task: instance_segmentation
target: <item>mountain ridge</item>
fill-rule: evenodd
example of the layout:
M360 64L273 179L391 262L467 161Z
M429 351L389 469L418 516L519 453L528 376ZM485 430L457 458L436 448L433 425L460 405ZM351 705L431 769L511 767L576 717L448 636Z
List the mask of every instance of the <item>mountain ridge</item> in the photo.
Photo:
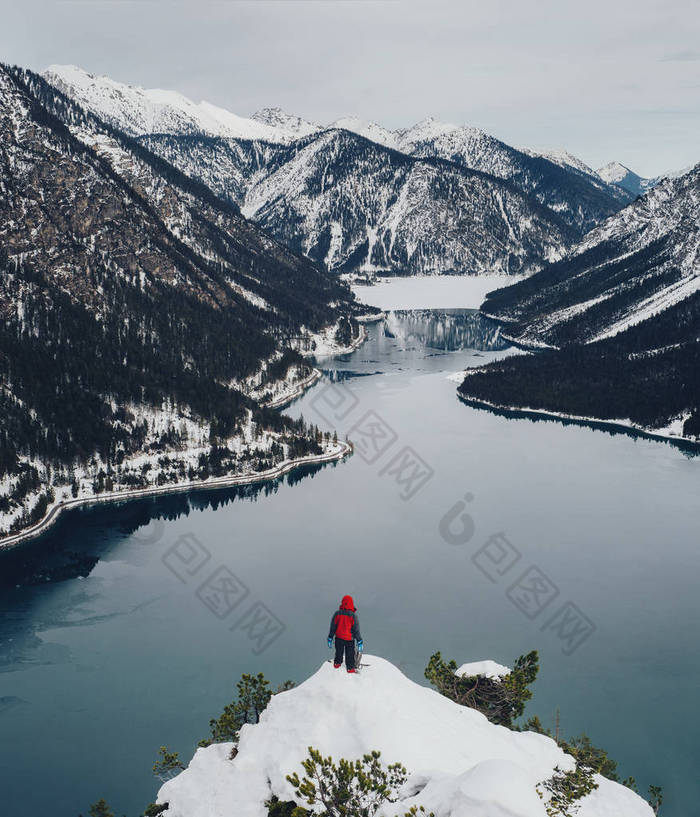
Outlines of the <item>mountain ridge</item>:
M696 215L700 210L700 164L680 177L667 179L587 235L567 258L547 266L530 278L488 294L481 312L499 322L504 336L536 354L520 354L466 373L458 392L466 399L490 405L498 410L549 413L582 421L601 420L694 442L700 438L700 226Z
M488 272L489 266L514 271L533 269L556 253L561 255L575 239L630 200L627 192L577 168L517 150L475 128L453 126L427 119L403 130L392 131L354 117L341 119L327 127L318 126L274 109L264 109L247 121L253 125L225 130L191 118L184 124L178 119L186 103L178 102L178 115L164 120L168 133L156 132L143 117L140 129L116 106L94 77L82 73L76 81L74 68L62 73L55 67L47 77L89 109L107 114L117 127L121 117L132 134L190 176L198 178L240 206L272 234L336 272L378 271L399 273L456 271L470 273ZM381 148L418 161L443 160L455 167L442 166L424 203L426 219L439 227L427 248L424 235L405 238L401 251L393 255L394 237L372 238L387 210L387 202L401 198L403 177L400 173L395 185L387 177L371 194L365 218L358 218L356 203L346 198L345 207L331 206L324 198L336 189L336 183L350 185L346 166L355 164L354 186L368 191L366 175ZM504 244L502 234L511 232L512 222L488 204L488 188L500 183L511 185L502 195L513 198L513 188L527 199L519 207L519 231L527 238L521 245L517 236ZM486 206L484 221L496 229L490 244L503 247L500 253L488 252L485 233L479 227L473 240L460 225L464 208L477 211ZM457 183L458 169L469 172L478 171L492 178L468 201L465 183ZM530 221L543 222L540 207L546 208L551 226L543 231L538 250L528 232ZM122 98L135 95L134 107L138 108L145 91L104 79L106 89L117 87ZM310 141L316 141L326 152L305 166ZM338 243L337 230L342 230L342 252L327 252ZM357 153L365 151L366 166L357 163ZM325 215L308 219L308 213L314 209ZM383 164L399 161L387 153ZM333 166L334 173L323 173L324 165ZM354 135L356 139L343 139L341 132ZM297 185L284 180L292 176L299 180ZM374 257L374 245L384 248ZM545 238L550 229L554 241Z
M101 494L268 470L286 459L332 451L334 443L268 409L250 396L273 392L280 381L292 390L312 372L300 353L313 351L315 342L335 337L341 349L361 334L354 318L361 310L346 287L247 222L235 207L83 109L33 72L0 65L0 310L3 316L0 334L0 536L26 529L44 517L58 502Z
M301 770L310 746L337 763L379 752L383 764L402 763L408 778L392 802L383 802L380 813L394 816L417 813L470 817L546 817L548 796L543 783L555 774L576 769L574 758L549 737L528 730L516 731L491 723L482 713L410 680L389 661L376 655L365 655L368 667L353 676L325 662L304 683L272 696L258 723L243 724L236 743L216 743L197 750L187 766L160 787L157 799L165 817L209 817L213 813L235 813L241 817L263 817L272 798L291 807L300 800L287 776ZM634 791L595 773L593 790L575 802L580 817L606 817L613 814L628 817L652 817L652 808Z

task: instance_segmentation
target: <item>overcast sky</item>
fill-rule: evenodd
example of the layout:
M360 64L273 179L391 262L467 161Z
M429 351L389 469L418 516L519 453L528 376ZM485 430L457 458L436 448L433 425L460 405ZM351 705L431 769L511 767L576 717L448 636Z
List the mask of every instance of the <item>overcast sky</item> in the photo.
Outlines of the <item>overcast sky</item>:
M478 126L511 144L539 149L565 148L595 167L616 159L646 176L700 162L700 3L696 0L582 0L578 2L539 0L416 3L399 0L305 0L261 0L257 3L235 0L1 0L0 46L3 60L40 70L52 63L68 63L133 84L178 90L197 101L205 99L245 116L265 106L277 106L322 124L351 113L393 127L404 127L429 116L445 121Z

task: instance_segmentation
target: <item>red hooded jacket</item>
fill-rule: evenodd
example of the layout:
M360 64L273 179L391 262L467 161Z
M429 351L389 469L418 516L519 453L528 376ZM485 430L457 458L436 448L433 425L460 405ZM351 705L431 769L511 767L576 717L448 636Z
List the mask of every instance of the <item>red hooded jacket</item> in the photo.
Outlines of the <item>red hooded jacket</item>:
M362 640L355 606L351 596L347 595L343 597L339 610L334 613L331 622L329 634L329 638L336 637L343 640Z

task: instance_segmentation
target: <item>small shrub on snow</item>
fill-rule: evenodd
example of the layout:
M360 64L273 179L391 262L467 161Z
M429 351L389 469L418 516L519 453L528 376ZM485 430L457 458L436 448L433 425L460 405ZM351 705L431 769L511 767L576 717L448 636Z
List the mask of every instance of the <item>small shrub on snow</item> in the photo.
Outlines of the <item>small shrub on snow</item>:
M273 694L269 682L261 672L257 675L243 674L237 685L238 693L238 698L226 706L219 718L210 720L211 738L200 741L200 747L222 742L237 742L240 729L246 723L254 724L258 722L261 714L267 706ZM281 692L294 687L294 682L287 680L276 691Z
M545 808L549 817L572 817L578 810L578 801L594 790L598 788L598 784L593 780L594 773L593 769L577 761L575 770L564 772L557 768L553 776L537 787L538 794L545 800Z
M170 752L166 746L161 746L159 752L159 759L153 765L152 770L154 775L162 779L166 779L172 776L174 772L183 770L185 767L180 760L178 752Z
M425 671L425 676L439 692L459 704L473 708L481 712L493 723L509 727L513 727L513 721L523 714L525 703L533 696L529 686L536 679L539 667L537 650L517 659L511 672L500 678L490 678L483 676L456 676L457 665L454 660L445 663L439 651L432 656Z
M296 772L286 777L294 788L296 796L310 806L323 809L318 812L323 817L371 817L387 802L392 803L398 801L398 790L407 781L408 773L400 763L384 766L381 760L379 751L374 751L354 761L341 758L336 765L331 757L324 758L319 751L309 746L309 756L301 763L306 776L300 779Z

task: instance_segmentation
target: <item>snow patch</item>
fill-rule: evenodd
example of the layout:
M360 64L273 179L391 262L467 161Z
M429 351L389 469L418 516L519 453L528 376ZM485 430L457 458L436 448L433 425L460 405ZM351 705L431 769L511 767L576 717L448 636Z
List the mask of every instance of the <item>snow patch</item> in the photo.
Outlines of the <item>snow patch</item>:
M492 660L488 659L486 660L462 664L455 672L455 675L471 677L474 676L481 676L495 680L511 673L511 668L497 663Z

